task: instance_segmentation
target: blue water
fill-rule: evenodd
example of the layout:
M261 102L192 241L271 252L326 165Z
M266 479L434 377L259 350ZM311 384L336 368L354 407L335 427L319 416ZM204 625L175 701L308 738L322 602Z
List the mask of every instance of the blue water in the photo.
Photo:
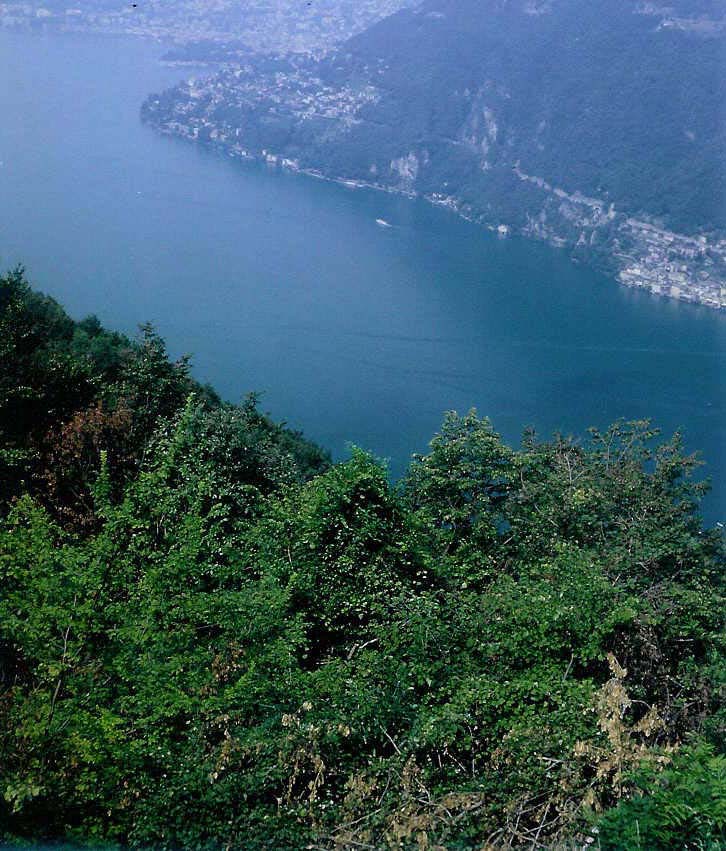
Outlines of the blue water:
M94 311L109 326L132 332L141 321L154 320L175 354L193 353L196 373L234 401L250 390L263 391L263 407L344 457L350 441L390 460L393 474L402 472L411 452L424 450L446 410L477 408L510 440L517 441L524 426L579 433L592 424L603 426L620 417L650 417L667 432L684 428L689 448L703 450L715 487L706 507L709 520L726 520L726 442L721 428L726 414L726 315L629 291L582 267L573 266L562 252L519 239L502 241L429 205L237 163L180 141L161 137L139 123L139 106L148 92L170 85L186 72L160 65L161 46L132 40L0 33L0 265L23 261L34 284L61 300L76 317ZM385 230L374 223L379 216L395 225Z

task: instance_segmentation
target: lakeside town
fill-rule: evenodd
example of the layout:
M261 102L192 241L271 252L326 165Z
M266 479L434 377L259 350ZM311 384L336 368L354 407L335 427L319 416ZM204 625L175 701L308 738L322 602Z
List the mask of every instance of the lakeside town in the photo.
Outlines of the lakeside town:
M92 32L150 38L184 45L200 41L222 44L234 43L241 51L282 54L306 53L320 55L384 17L409 4L411 0L316 0L315 4L283 0L272 4L263 0L215 0L214 4L201 0L177 0L173 3L156 0L144 2L112 3L107 0L37 0L33 2L0 2L0 26L13 29L70 32Z
M621 226L621 232L630 238L632 248L619 251L615 255L622 267L617 275L620 282L628 286L644 289L652 293L682 300L701 303L707 306L720 309L726 309L726 237L710 241L705 235L694 237L676 233L641 220L628 218Z
M589 197L579 192L569 193L539 177L526 174L517 163L512 170L519 180L535 186L555 202L542 208L538 217L530 217L524 232L528 235L543 239L558 247L571 247L573 234L560 235L556 222L558 218L580 231L574 246L576 250L593 246L597 242L605 242L611 261L610 269L622 284L658 295L701 304L718 309L726 309L726 238L678 233L636 216L630 216L601 199Z

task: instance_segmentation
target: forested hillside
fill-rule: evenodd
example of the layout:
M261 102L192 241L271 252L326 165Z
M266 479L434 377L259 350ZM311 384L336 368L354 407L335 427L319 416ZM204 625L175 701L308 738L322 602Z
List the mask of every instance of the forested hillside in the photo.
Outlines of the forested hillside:
M426 0L370 27L323 61L282 72L253 65L228 69L206 81L186 82L144 104L143 117L164 131L220 146L233 155L282 158L292 167L403 192L416 193L493 228L503 228L548 241L620 277L621 282L680 298L726 307L726 127L722 96L726 39L726 9L723 3L686 0L666 6L632 0Z
M697 506L703 488L690 478L698 460L683 455L678 437L663 441L647 422L621 423L580 440L526 433L519 448L505 445L485 418L449 413L426 455L414 458L404 481L394 485L380 462L358 449L343 463L261 414L253 398L230 406L191 378L188 361L171 362L157 333L145 326L136 341L105 330L94 318L73 322L55 301L32 291L19 270L0 279L0 838L67 839L169 849L442 849L555 848L571 842L606 849L726 848L726 755L724 751L724 540L717 530L703 529Z
M477 206L498 200L490 197L492 172L511 172L514 165L566 191L599 198L632 215L649 214L677 231L726 229L726 178L723 167L726 127L719 88L723 81L726 5L681 2L682 12L630 0L479 3L474 0L428 0L417 9L406 11L371 28L345 45L358 66L383 66L381 99L361 116L395 131L389 157L375 160L380 168L411 150L420 158L421 177L428 189L447 181L452 193ZM351 133L369 153L379 152L381 137L365 123ZM420 155L425 148L430 164Z

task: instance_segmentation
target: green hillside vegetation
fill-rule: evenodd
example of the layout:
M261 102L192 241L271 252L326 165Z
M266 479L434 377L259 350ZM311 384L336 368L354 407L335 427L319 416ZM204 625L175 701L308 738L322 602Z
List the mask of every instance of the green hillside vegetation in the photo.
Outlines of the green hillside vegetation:
M704 529L697 510L704 487L692 477L699 461L683 453L678 436L663 441L647 422L621 423L581 440L525 434L518 448L505 445L485 418L448 413L426 456L414 457L405 480L393 485L383 464L360 449L334 465L326 453L261 413L254 396L232 406L192 379L188 360L172 362L155 330L144 326L137 341L106 331L95 318L74 322L55 301L34 292L18 270L0 281L0 838L77 840L169 849L419 849L554 848L588 840L601 849L726 848L724 541L718 530Z
M694 32L657 28L659 18L634 12L645 5L628 0L556 0L546 3L463 0L425 0L419 9L405 10L368 29L345 45L354 74L367 67L373 81L384 93L381 101L368 107L343 147L322 137L314 153L318 159L350 157L338 166L348 175L356 152L367 166L377 162L380 175L386 175L390 159L425 149L429 161L422 165L416 183L425 191L445 191L463 198L478 211L491 206L513 222L536 210L532 191L510 175L514 164L564 190L602 198L633 214L645 213L662 219L670 227L688 232L726 228L726 176L722 167L726 127L717 91L723 75L725 29L707 38ZM693 19L704 13L723 20L724 5L684 1L672 12ZM498 127L489 135L481 113L487 107ZM531 14L534 6L541 6L543 14Z

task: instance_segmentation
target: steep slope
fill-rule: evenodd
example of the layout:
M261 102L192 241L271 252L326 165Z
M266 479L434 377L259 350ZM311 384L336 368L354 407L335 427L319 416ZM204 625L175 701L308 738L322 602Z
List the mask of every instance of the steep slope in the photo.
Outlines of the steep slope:
M338 53L318 63L305 62L264 71L254 66L235 68L205 82L189 83L145 103L143 116L164 130L223 145L233 153L282 158L294 167L425 196L484 223L546 239L619 274L622 281L717 306L726 304L726 241L722 238L726 227L726 127L721 89L726 41L726 4L686 2L675 8L623 0L590 2L516 0L427 0L417 8L404 10L351 39Z
M586 438L543 441L530 431L517 449L506 446L487 420L449 413L425 455L415 456L401 485L391 485L385 467L361 450L332 466L321 450L260 414L253 401L227 406L189 379L186 362L170 363L162 340L147 329L138 344L103 329L97 319L74 323L56 302L32 292L20 272L0 277L0 474L8 485L0 501L0 848L175 849L179 851L339 851L360 848L387 851L596 848L607 851L726 848L725 551L722 530L704 528L697 505L705 489L691 478L698 460L684 453L679 435L664 443L647 421L620 423Z

